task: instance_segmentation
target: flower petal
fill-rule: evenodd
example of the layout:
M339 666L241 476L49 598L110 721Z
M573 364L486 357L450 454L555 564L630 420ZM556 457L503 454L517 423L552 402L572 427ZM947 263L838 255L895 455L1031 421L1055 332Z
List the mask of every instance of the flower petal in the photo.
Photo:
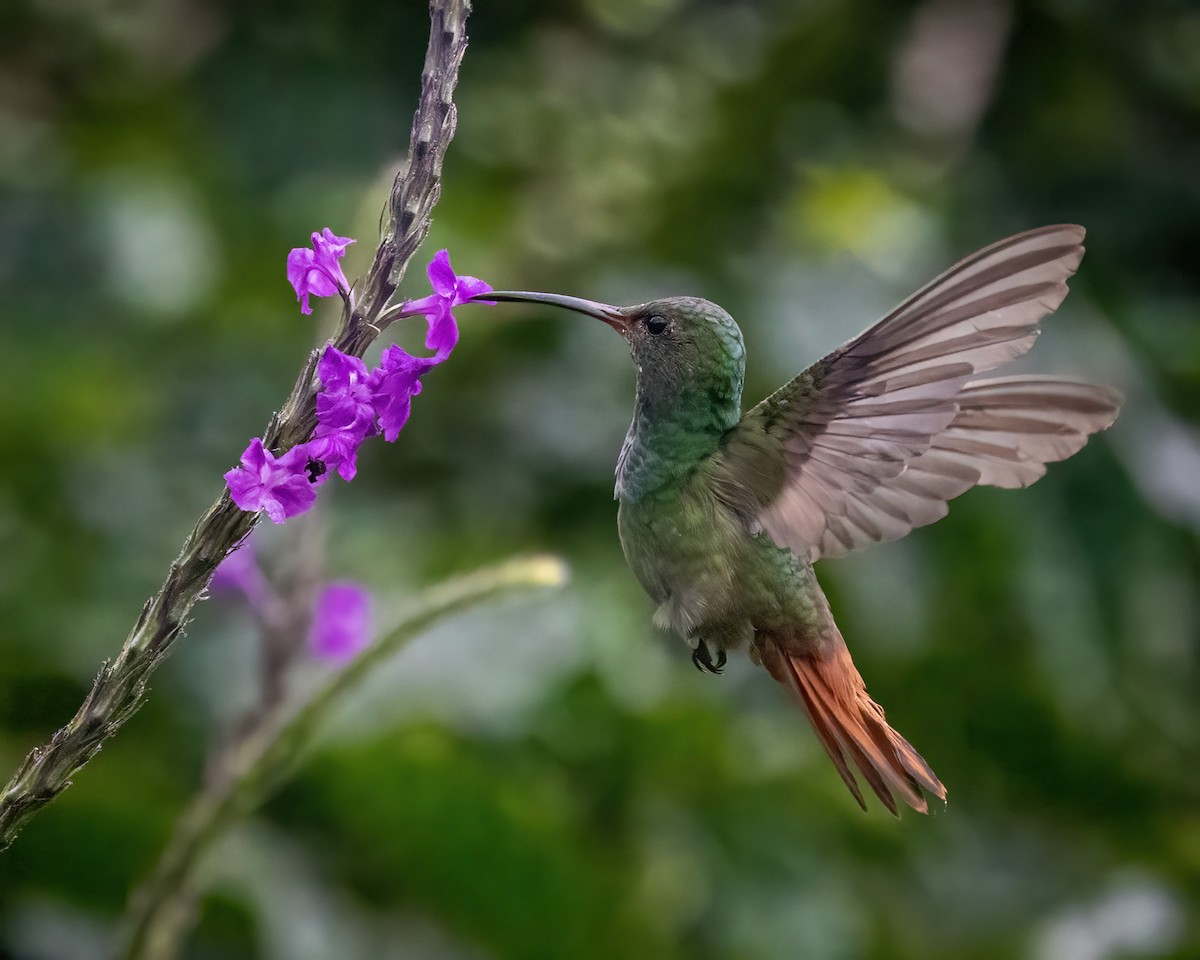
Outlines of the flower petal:
M456 303L465 303L473 297L490 292L494 289L490 284L477 278L469 276L462 276L457 278ZM489 305L494 305L495 301L485 301L474 301Z
M330 228L325 227L320 234L312 233L312 245L318 256L326 254L339 259L344 255L347 246L356 242L354 239L339 237L333 234Z
M271 486L268 493L264 496L262 508L274 523L281 524L288 518L304 513L312 506L316 498L316 491L306 475L299 474L289 476Z
M223 475L232 500L241 510L249 512L257 512L261 507L261 484L258 478L244 468L234 468Z
M239 508L248 512L266 511L270 519L277 523L303 512L311 507L316 495L307 471L308 455L306 445L298 445L277 459L264 447L260 438L254 438L241 457L241 466L226 473L224 477L232 499Z
M252 439L240 458L241 466L257 475L274 460L258 437Z
M438 362L444 360L450 353L458 342L459 332L456 322L448 307L438 315L430 315L429 320L429 326L426 338L426 348L437 351Z
M403 306L403 310L406 315L415 315L419 314L428 315L442 309L446 298L437 294L433 294L416 300L406 301Z
M312 313L309 296L329 296L339 293L345 296L350 292L349 285L338 262L353 239L338 237L327 227L322 232L312 234L312 248L295 248L290 251L287 260L287 277L295 290L303 313Z
M365 382L367 378L367 369L362 359L344 353L330 344L323 352L316 369L323 386L326 390L344 390L357 383Z
M427 277L436 294L442 297L452 297L455 292L457 278L450 265L448 250L444 249L437 253L427 266Z
M411 413L411 398L422 390L419 377L441 361L435 357L413 357L397 345L393 344L383 354L380 365L371 373L369 382L380 428L387 442L394 442Z
M321 463L328 468L335 469L347 483L355 477L357 470L356 461L358 449L365 437L375 432L374 413L373 408L370 420L365 426L355 424L344 430L328 430L319 427L313 440L308 443L310 458Z
M319 426L326 431L343 430L355 426L362 419L370 419L372 415L372 408L369 402L361 405L353 396L346 394L332 394L323 392L317 395L317 417Z

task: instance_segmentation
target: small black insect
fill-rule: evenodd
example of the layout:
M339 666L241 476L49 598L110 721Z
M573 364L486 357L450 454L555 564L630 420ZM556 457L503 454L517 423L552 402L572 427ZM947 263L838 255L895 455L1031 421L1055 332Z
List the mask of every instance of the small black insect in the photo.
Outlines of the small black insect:
M326 473L327 468L324 461L312 458L308 458L305 469L308 475L308 479L310 483L316 483L318 479Z

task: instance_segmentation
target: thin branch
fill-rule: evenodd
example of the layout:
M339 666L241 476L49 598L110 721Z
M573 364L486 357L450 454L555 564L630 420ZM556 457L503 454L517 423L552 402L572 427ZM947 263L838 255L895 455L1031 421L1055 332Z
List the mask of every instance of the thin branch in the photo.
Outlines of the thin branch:
M396 626L300 703L279 702L237 746L220 776L211 780L179 819L174 833L156 868L131 899L129 936L122 956L127 960L169 960L176 956L182 937L192 922L196 866L217 838L289 770L314 733L362 680L402 646L440 620L512 589L558 586L565 582L567 572L559 559L543 556L518 559L445 582L426 591Z
M70 777L80 770L138 709L144 700L148 679L184 631L191 610L223 557L250 532L258 518L235 507L226 490L200 519L186 539L160 590L146 604L116 659L103 664L85 700L73 718L44 745L33 748L0 794L0 851L8 847L31 817L70 785ZM354 311L345 310L334 344L344 352L361 357L382 329L376 322L396 289L414 253L428 233L432 211L440 195L442 161L454 132L456 116L452 98L467 41L465 24L470 8L469 0L431 0L431 36L423 70L422 91L413 123L408 162L394 181L381 241ZM312 351L284 406L272 419L263 437L267 448L279 453L307 439L315 426L315 371L319 353Z
M284 532L289 537L282 552L285 561L279 564L275 579L276 603L266 605L258 612L260 637L259 699L240 726L250 727L255 724L258 716L270 710L285 696L288 673L294 662L304 656L305 645L312 622L313 605L323 580L327 517L319 502L297 523L291 524Z
M261 597L252 598L247 591L245 597L247 609L256 623L259 636L259 684L257 700L219 736L206 765L208 780L219 778L246 737L253 735L267 715L283 701L288 691L287 682L294 664L306 656L306 645L312 625L314 602L323 578L326 519L321 503L317 503L308 513L289 524L284 531L284 558L272 582L259 570L263 588Z

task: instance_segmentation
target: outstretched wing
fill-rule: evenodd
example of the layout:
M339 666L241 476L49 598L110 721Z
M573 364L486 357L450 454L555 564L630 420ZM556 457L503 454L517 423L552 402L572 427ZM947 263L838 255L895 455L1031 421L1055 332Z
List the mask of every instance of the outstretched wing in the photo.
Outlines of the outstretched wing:
M977 483L1021 487L1044 473L1043 463L1068 457L1083 445L1087 435L1112 423L1120 398L1112 390L1048 378L976 380L972 378L1026 352L1039 334L1038 321L1059 306L1067 292L1066 282L1082 260L1083 227L1062 224L1022 233L981 250L932 281L871 328L826 357L752 409L728 436L717 458L721 496L752 525L761 527L777 542L808 558L838 556L867 543L895 539L946 514L946 502Z
M1008 377L969 381L957 396L958 413L923 453L906 463L902 472L863 497L850 497L843 515L826 515L825 528L815 556L839 556L868 543L897 539L913 528L940 520L948 511L947 502L977 484L1008 488L1026 487L1045 473L1045 464L1069 458L1083 447L1089 435L1111 426L1123 398L1111 388L1048 377ZM787 517L780 523L764 523L775 538L785 543Z

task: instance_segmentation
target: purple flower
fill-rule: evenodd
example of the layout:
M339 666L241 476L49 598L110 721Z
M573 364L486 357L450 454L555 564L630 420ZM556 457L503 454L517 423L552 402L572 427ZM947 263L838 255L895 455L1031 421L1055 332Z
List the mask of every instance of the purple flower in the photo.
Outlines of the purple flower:
M309 296L329 296L340 293L344 296L349 295L349 285L338 262L353 239L335 236L329 228L324 228L322 233L312 233L312 248L295 248L290 251L287 260L287 278L294 288L303 314L311 314Z
M425 347L437 351L438 359L445 359L456 345L459 334L452 312L452 308L465 302L474 296L491 291L493 287L484 281L470 276L457 276L451 267L447 250L443 249L428 263L427 274L435 294L405 304L406 312L426 314L429 324ZM475 301L483 304L489 301Z
M252 608L262 609L270 592L270 588L257 561L257 553L255 540L252 533L224 557L214 572L209 585L210 591L215 595L226 593L241 593Z
M320 475L309 469L310 454L306 444L297 445L278 459L266 449L260 438L254 438L243 453L240 466L226 473L224 477L234 503L241 509L250 512L265 511L270 519L278 525L290 517L305 513L313 504L316 496L314 486Z
M339 663L347 661L368 644L370 631L370 598L368 593L357 584L349 582L335 582L327 585L318 596L314 610L310 636L310 649L314 657Z
M460 336L451 310L475 296L492 290L491 285L474 277L456 275L450 264L448 252L441 249L429 263L427 273L434 293L427 297L405 303L402 308L405 315L424 314L429 324L425 346L436 351L433 357L414 357L395 344L383 353L380 365L371 372L368 381L380 430L388 442L394 442L410 415L412 398L422 391L421 377L448 357Z
M333 469L347 482L353 480L357 472L357 453L365 436L349 430L326 430L318 426L312 440L307 443L310 467L316 472L313 481L318 487L326 470Z
M380 365L370 373L369 383L380 428L387 442L394 442L409 417L411 410L411 398L421 392L420 377L442 361L437 357L420 358L412 356L394 343L383 352Z
M318 362L317 371L321 386L316 398L317 425L310 440L277 458L256 438L242 455L241 465L224 476L234 502L245 511L265 511L273 522L280 523L309 509L315 501L315 488L323 483L332 468L347 482L356 476L358 450L365 438L381 432L389 443L395 440L411 414L412 398L422 391L421 376L450 356L459 336L452 308L494 288L475 277L455 275L447 251L441 249L428 264L427 272L434 294L390 308L388 317L424 314L428 322L426 348L436 351L432 357L414 357L394 344L384 352L380 365L369 372L362 360L328 346ZM309 297L340 294L349 300L351 290L338 262L354 239L339 237L328 228L312 235L312 248L294 248L287 258L287 275L305 314L311 313Z
M375 433L375 410L372 391L368 384L369 375L363 361L329 346L322 355L316 370L323 386L317 397L317 426L310 444L310 456L337 470L344 480L351 481L356 474L356 457L358 448L366 437Z
M369 374L362 359L344 353L329 345L318 362L317 373L323 387L317 397L317 416L320 426L331 429L354 429L366 435L374 418L371 390L368 385Z

